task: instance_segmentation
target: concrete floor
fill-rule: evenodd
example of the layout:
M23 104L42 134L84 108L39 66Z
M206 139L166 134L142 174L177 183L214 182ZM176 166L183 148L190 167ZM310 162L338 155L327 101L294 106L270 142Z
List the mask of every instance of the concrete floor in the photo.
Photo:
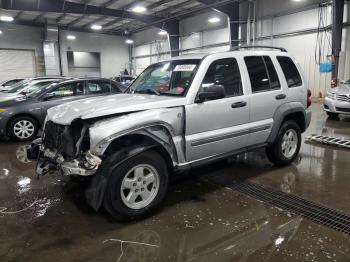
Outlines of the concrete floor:
M299 159L291 166L283 168L275 168L267 161L263 151L259 151L241 155L200 169L193 170L184 178L172 183L164 207L151 217L139 222L120 224L113 222L105 212L94 213L84 201L82 190L78 185L56 176L46 176L37 181L34 171L34 163L26 161L23 144L4 142L0 142L0 261L172 261L350 261L350 236L320 225L231 190L226 186L238 177L290 193L295 194L330 207L350 212L350 197L349 193L350 175L350 151L303 142ZM327 134L350 139L350 118L342 118L336 121L327 119L319 103L312 106L313 116L312 123L307 133Z

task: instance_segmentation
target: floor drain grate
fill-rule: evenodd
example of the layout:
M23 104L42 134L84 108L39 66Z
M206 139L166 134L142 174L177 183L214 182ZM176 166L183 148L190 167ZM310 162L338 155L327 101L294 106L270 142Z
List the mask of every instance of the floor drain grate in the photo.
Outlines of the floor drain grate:
M246 181L237 181L229 187L239 192L250 196L254 198L270 204L274 206L306 218L323 225L345 233L350 234L350 215L340 211L326 207L321 205L294 195L292 195L256 184Z

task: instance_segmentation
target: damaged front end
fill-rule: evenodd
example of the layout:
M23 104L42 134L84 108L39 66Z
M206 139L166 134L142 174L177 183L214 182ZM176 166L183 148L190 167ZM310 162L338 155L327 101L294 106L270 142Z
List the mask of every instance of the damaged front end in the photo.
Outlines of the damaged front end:
M80 118L71 123L71 125L60 125L50 121L46 122L42 138L33 141L27 152L28 158L37 160L37 164L36 171L39 176L44 175L51 171L57 170L62 174L66 176L78 175L79 176L90 176L96 173L97 170L102 161L99 157L90 153L89 123L84 123Z

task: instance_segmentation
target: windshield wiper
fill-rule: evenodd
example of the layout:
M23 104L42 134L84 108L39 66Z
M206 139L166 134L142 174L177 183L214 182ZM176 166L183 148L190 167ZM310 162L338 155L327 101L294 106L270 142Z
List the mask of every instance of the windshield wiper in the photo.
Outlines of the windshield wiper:
M160 94L161 93L156 90L151 88L146 88L148 89L144 89L139 91L135 91L135 93L151 93L148 91L150 91L158 96L162 95Z

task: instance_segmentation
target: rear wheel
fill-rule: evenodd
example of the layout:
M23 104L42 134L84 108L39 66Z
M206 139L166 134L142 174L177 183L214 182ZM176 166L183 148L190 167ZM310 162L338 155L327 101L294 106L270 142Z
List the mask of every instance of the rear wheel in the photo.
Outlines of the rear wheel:
M120 221L124 221L141 218L155 210L160 204L166 195L168 184L168 170L164 159L156 151L147 151L129 159L115 168L110 175L104 199L104 207L114 218Z
M327 112L327 114L329 117L329 118L333 119L337 119L339 116L339 114L337 113Z
M18 141L28 141L33 139L37 136L38 130L38 125L35 119L34 119L30 117L24 116L22 117L17 117L12 120L9 125L9 130L8 130L10 138L13 140Z
M293 120L289 120L284 122L281 127L277 137L275 141L271 146L266 148L266 151L268 159L277 166L284 166L289 164L293 162L297 156L299 152L301 144L301 133L300 128L297 123Z

